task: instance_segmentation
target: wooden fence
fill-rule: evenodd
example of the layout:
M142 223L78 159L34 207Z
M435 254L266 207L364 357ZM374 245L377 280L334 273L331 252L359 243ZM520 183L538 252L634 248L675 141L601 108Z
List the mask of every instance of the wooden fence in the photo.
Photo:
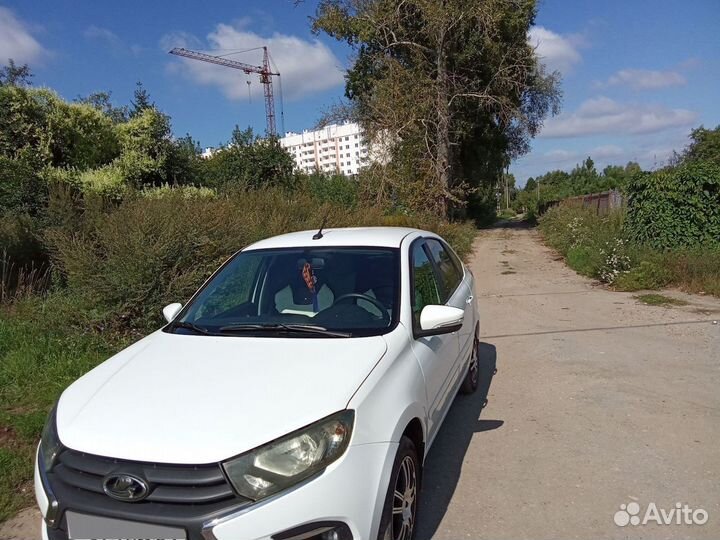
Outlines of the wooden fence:
M612 210L622 208L625 203L624 197L620 191L616 190L612 190L599 193L576 196L557 201L551 201L542 205L540 212L542 214L548 209L554 206L574 206L586 208L594 210L599 215L606 215Z

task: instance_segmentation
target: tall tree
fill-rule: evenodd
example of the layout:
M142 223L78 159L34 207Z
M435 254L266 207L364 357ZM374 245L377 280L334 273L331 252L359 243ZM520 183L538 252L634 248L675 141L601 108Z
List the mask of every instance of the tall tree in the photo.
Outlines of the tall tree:
M111 97L111 92L107 91L102 91L98 92L94 92L85 97L79 96L73 101L88 105L100 111L110 118L115 124L122 122L127 121L129 113L127 106L116 107L112 104Z
M144 85L139 80L136 84L136 88L134 92L134 97L132 101L131 100L130 116L132 118L136 117L144 111L151 108L155 108L155 104L151 100L149 92L144 87Z
M8 61L8 65L0 69L0 86L30 86L33 75L30 70L28 64L25 64L18 66L11 57Z
M358 116L370 139L393 146L393 167L405 170L398 178L399 184L405 184L409 173L422 191L429 210L446 215L452 201L460 202L468 187L477 188L483 183L494 185L510 159L527 151L529 138L537 133L545 116L559 108L558 73L545 73L526 37L535 16L535 0L321 0L312 27L349 44L357 53L356 62L347 74L346 96L357 105ZM386 193L398 189L398 184L378 191ZM482 173L491 163L492 179Z
M216 152L208 159L204 160L205 184L215 187L224 188L238 188L247 189L265 187L272 185L290 187L296 178L293 174L294 160L290 154L280 144L276 137L268 138L261 138L254 134L251 128L243 130L235 126L231 138L230 144Z
M682 154L682 159L692 162L704 161L720 166L720 125L713 129L707 129L702 126L692 130L690 136L691 142Z

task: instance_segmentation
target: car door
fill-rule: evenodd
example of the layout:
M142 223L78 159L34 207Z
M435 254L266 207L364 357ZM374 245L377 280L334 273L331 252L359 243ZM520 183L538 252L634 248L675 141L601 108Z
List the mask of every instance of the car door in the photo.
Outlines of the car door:
M453 382L452 377L458 353L458 337L456 332L434 336L416 337L419 327L420 313L426 305L437 305L444 304L442 297L443 291L438 279L437 269L427 248L425 239L414 240L410 248L411 284L410 298L412 303L413 333L413 351L419 362L425 380L427 413L428 441L432 441L448 407L448 398Z
M465 315L461 329L452 335L457 339L457 347L454 357L450 360L452 364L447 398L445 402L445 407L449 408L465 373L466 360L465 351L469 349L468 343L472 338L472 316L468 316L468 300L470 293L467 284L464 279L463 268L453 258L450 248L441 240L434 238L427 238L426 243L427 249L430 253L432 261L435 266L441 291L441 299L444 304L463 310Z
M474 340L476 318L475 318L473 289L474 285L472 275L465 271L462 263L454 252L444 242L437 239L427 239L427 245L438 271L441 285L445 291L445 300L447 304L465 310L465 315L462 328L458 332L459 347L458 364L458 376L464 375L464 368L469 358Z

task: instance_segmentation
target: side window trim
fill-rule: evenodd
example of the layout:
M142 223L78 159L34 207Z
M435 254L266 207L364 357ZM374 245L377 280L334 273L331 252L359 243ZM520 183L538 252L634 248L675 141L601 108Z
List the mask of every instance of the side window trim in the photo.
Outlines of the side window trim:
M440 239L440 243L449 255L452 263L457 270L460 277L460 282L464 281L465 275L465 269L464 265L458 256L450 246L444 241Z
M426 240L433 239L432 237L428 238L424 238L423 249L432 267L437 287L440 294L440 300L444 306L452 295L448 295L448 291L445 290L445 285L442 273L437 263L434 259L433 254Z
M419 237L412 241L409 247L409 298L409 306L413 337L417 340L419 329L416 323L413 310L415 299L415 247L419 244L426 257L430 263L435 280L435 284L439 295L441 288L441 282L438 277L438 271L434 262L431 254L428 249L425 237Z
M436 280L444 295L443 304L447 304L450 299L459 289L464 279L464 270L458 269L452 256L449 256L451 263L456 269L460 277L454 288L450 291L445 290L445 280L437 262L434 259L433 254L427 244L427 240L435 240L446 252L450 253L447 248L445 242L438 238L434 237L425 237L424 249L429 258L434 270Z

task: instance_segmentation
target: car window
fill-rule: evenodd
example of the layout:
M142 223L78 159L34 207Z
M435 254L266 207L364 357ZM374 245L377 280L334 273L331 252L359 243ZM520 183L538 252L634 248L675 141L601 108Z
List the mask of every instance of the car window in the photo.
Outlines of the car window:
M220 332L223 328L239 325L271 326L276 325L313 325L358 336L383 334L393 327L398 319L399 273L399 250L390 248L341 247L325 248L308 248L253 250L239 253L211 279L188 305L177 319L209 332ZM172 331L188 331L180 326Z
M443 292L442 297L443 302L447 301L454 292L462 280L462 271L446 248L437 239L427 239L426 244L430 251L434 262L437 266L440 274L441 286Z
M229 264L229 270L222 271L213 282L213 286L207 290L204 301L198 305L195 314L195 318L204 318L215 317L239 306L250 305L252 298L253 288L262 259L257 256L237 258Z
M412 274L412 310L414 323L419 326L420 313L426 305L436 305L441 303L439 291L433 266L424 248L424 242L420 241L415 243L412 248L411 256L413 273Z

